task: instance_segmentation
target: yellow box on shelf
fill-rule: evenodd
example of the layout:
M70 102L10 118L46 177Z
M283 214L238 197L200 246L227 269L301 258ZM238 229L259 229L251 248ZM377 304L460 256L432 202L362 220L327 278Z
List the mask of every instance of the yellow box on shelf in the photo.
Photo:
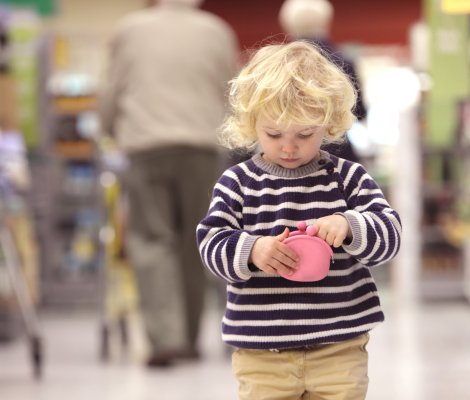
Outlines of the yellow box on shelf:
M58 156L63 158L81 160L88 160L94 157L95 153L95 147L93 142L85 140L80 140L78 141L59 141L55 143L55 151Z
M64 96L58 96L54 98L54 103L56 111L60 113L69 113L74 114L93 109L96 107L96 97L92 96L78 96L74 97Z

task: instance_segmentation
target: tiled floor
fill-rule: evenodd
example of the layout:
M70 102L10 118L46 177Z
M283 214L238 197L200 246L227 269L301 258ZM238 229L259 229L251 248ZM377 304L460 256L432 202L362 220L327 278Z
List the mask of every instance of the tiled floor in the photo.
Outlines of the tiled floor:
M204 357L201 362L183 363L167 370L148 370L140 365L138 356L144 352L138 328L133 330L133 344L130 356L124 356L115 342L112 360L106 363L99 362L99 328L98 317L95 313L81 311L72 313L48 313L41 316L43 334L46 341L44 376L42 380L37 382L32 378L26 341L21 339L0 346L0 400L159 400L236 400L236 383L232 377L228 358L219 338L219 324L215 312L208 312L203 334L202 347ZM453 302L409 305L396 303L390 296L382 296L387 318L386 322L372 332L369 346L370 360L370 384L368 400L470 400L470 304L466 302Z

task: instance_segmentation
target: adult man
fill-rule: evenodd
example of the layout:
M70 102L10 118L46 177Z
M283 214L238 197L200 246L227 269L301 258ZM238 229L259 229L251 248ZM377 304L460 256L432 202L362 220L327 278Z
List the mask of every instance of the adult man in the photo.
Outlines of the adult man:
M216 146L216 132L224 117L226 83L235 73L238 46L234 33L224 21L214 15L198 9L201 0L160 0L150 2L150 7L127 16L119 23L112 41L109 80L102 97L102 120L105 131L112 133L130 160L129 176L126 185L129 197L128 255L135 270L140 296L143 319L149 340L151 353L147 362L148 366L167 366L180 356L197 356L197 340L205 290L205 277L194 239L196 225L207 210L211 189L217 175L218 156Z

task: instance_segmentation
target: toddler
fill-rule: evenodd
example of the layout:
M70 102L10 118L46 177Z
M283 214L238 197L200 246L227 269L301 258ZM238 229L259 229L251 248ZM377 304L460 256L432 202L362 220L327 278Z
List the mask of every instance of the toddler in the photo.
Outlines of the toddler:
M400 246L401 224L399 215L388 203L378 185L361 165L331 155L321 149L322 144L339 141L355 119L351 111L356 101L355 89L348 77L312 44L297 41L287 44L269 45L259 49L231 83L230 100L232 112L223 125L222 138L230 148L258 149L252 158L226 170L215 185L209 211L197 227L197 239L202 261L210 271L227 282L227 302L222 324L222 340L236 348L232 357L232 367L239 384L239 398L243 400L282 399L365 399L368 383L366 345L369 331L384 319L376 287L369 269L394 258ZM281 273L288 277L298 266L298 255L282 242L301 220L316 227L318 237L326 241L334 250L330 271L324 279L314 282L299 282L280 277Z

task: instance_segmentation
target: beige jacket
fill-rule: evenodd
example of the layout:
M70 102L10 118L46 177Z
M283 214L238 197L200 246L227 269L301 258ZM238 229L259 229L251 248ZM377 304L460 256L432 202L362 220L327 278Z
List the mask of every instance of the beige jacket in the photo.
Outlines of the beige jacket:
M130 153L154 147L182 144L209 147L216 147L216 132L223 119L226 108L227 81L236 73L238 54L238 45L232 29L218 17L204 11L181 5L161 5L133 13L119 23L111 44L111 55L107 82L102 92L100 106L103 128L106 133L114 135L123 150Z

